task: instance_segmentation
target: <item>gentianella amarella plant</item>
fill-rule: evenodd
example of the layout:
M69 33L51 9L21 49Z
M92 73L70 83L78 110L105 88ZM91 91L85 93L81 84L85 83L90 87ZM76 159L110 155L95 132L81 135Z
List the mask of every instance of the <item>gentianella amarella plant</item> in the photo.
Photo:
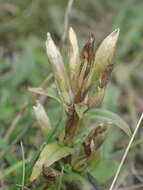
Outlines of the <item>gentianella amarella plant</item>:
M95 171L97 166L100 161L100 153L99 149L104 141L106 132L110 121L130 135L130 130L127 124L117 115L106 110L98 108L103 100L108 81L114 66L112 59L115 49L119 34L119 29L114 30L110 35L106 37L95 52L94 47L95 40L94 35L91 35L80 53L79 50L77 38L74 30L70 27L69 32L68 59L68 65L65 64L59 50L52 39L50 33L47 34L46 47L48 58L52 66L52 70L55 81L55 87L47 90L38 88L31 91L52 97L59 101L63 107L64 111L63 119L64 123L62 126L53 127L42 105L38 102L34 107L34 111L44 135L53 134L54 137L49 141L47 143L41 151L40 155L33 168L29 181L32 185L41 175L45 175L47 180L45 186L49 189L80 189L84 190L93 189L94 185L92 173ZM89 120L94 118L106 120L103 122L94 122L89 122ZM57 91L58 96L55 97L55 91Z

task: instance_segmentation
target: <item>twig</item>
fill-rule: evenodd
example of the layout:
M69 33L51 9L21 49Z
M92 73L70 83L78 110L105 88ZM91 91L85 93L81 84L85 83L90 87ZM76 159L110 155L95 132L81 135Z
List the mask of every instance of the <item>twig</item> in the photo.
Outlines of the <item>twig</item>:
M22 141L20 142L22 153L23 166L22 171L22 185L21 190L24 190L25 174L25 156L24 149Z
M68 29L69 20L69 16L71 11L74 0L69 0L67 6L65 13L64 20L64 29L61 41L62 45L65 41Z
M132 143L134 139L139 128L143 118L143 112L138 122L133 134L126 149L121 161L116 173L111 185L109 189L109 190L113 190L113 188L115 184L121 169L123 165L128 153Z

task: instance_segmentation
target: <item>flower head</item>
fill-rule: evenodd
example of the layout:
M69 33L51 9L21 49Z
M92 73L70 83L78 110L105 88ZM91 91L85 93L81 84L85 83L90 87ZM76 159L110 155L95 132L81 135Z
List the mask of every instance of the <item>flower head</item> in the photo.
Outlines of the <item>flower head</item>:
M69 106L82 102L86 102L90 107L95 106L102 101L104 94L104 90L107 84L110 75L113 69L112 59L115 49L119 34L119 29L117 29L110 34L110 35L105 38L95 53L94 49L94 45L95 41L94 35L90 35L89 39L83 48L80 55L79 51L78 42L74 29L70 28L69 31L69 41L68 56L69 72L69 76L64 64L63 59L58 49L52 39L48 32L47 37L46 46L48 58L52 65L54 75L59 92L60 95L64 103Z

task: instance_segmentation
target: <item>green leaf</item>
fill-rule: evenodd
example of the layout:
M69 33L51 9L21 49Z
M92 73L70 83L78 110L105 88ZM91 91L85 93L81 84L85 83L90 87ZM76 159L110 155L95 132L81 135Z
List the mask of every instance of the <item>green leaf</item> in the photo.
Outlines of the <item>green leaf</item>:
M82 118L83 115L88 108L88 106L86 105L80 106L82 105L76 104L75 105L75 109L79 117Z
M113 177L118 167L118 162L114 160L110 160L106 161L101 161L97 167L95 171L92 172L92 174L97 180L98 181L102 184L104 184Z
M26 168L26 173L25 171L26 176L26 180L28 180L30 176L32 168L33 168L36 162L36 161L38 158L41 152L41 151L43 148L45 144L44 142L37 151L38 152L35 152L31 160L27 163Z
M42 171L43 166L48 167L52 165L54 163L62 158L67 156L73 153L73 149L71 148L59 145L57 142L53 142L55 143L50 143L45 146L42 151L39 157L39 158L35 164L33 168L32 173L30 179L31 183L32 182L37 179L37 178L40 174Z
M29 87L28 90L34 93L41 95L47 96L56 100L60 103L61 103L61 100L60 100L57 92L56 89L52 88L48 88L44 89L40 87L36 88L33 88Z
M102 109L94 109L90 110L87 114L87 117L90 118L94 118L103 119L109 121L110 121L123 130L127 135L131 136L131 134L132 134L130 129L127 123L123 120L116 114L110 111Z

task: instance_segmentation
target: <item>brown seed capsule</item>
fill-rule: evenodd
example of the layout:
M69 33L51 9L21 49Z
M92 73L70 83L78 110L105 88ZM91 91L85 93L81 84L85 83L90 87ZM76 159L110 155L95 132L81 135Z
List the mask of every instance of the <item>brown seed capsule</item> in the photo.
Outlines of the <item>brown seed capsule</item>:
M114 64L111 64L107 65L107 66L104 72L101 80L100 87L102 88L106 87L107 84L110 76L113 69Z
M99 125L99 126L92 130L87 139L84 143L83 146L84 144L84 149L87 156L89 157L92 153L96 152L101 145L104 141L106 130L106 126L104 125Z
M95 55L94 48L95 38L93 34L91 34L88 41L87 42L84 47L82 52L81 57L83 61L83 65L84 64L84 60L86 60L88 64L87 67L85 75L86 76L91 68L92 64L93 64ZM82 69L82 64L81 67Z
M80 71L78 79L78 82L79 86L77 87L81 88L84 83L84 81L86 78L89 72L92 67L94 60L95 55L94 50L94 46L95 38L93 34L91 34L88 41L87 42L84 47L81 54L81 60Z

